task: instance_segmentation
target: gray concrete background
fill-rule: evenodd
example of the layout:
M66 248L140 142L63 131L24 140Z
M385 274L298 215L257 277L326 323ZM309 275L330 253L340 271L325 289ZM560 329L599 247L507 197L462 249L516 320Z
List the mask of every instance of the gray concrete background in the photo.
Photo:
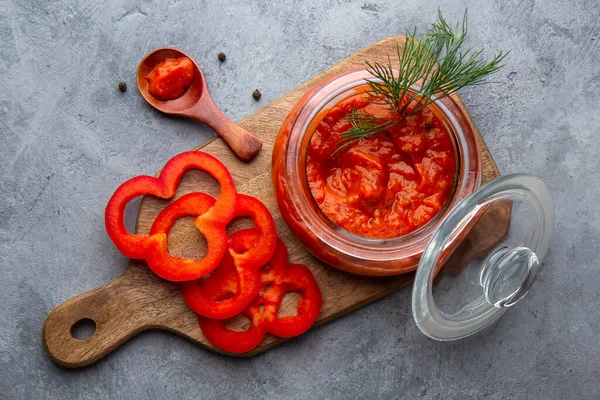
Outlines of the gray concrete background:
M542 0L439 2L448 20L456 21L469 6L470 27L469 44L491 50L512 49L496 85L466 90L462 95L503 173L523 171L539 176L548 183L556 199L557 219L551 252L532 292L492 329L468 339L452 343L434 343L419 332L410 315L410 290L403 290L252 359L242 360L216 355L164 331L143 333L97 364L82 370L67 370L52 364L43 352L39 332L48 313L61 302L111 281L121 274L127 262L117 251L105 233L102 216L106 202L119 183L135 175L155 172L169 157L195 146L214 134L205 126L160 115L145 104L135 88L134 73L140 58L155 47L177 46L199 60L216 103L234 120L242 119L348 55L376 41L434 21L438 4L418 1L300 1L291 2L79 0L0 0L0 264L3 285L0 291L0 398L251 398L268 398L600 399L600 327L598 247L600 232L599 196L600 6L596 0L578 1ZM115 85L124 79L129 85L127 93L119 93ZM264 95L258 103L250 96L256 86ZM215 57L220 50L228 55L223 65Z

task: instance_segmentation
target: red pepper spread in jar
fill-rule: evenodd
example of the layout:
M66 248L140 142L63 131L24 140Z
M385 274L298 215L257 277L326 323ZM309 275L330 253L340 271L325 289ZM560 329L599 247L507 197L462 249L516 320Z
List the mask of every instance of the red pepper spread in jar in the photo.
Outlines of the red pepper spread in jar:
M370 103L367 95L358 95L345 100L329 110L314 131L308 148L306 168L307 178L311 192L319 207L330 220L340 227L354 234L371 238L392 238L408 234L430 221L442 207L451 193L455 177L455 152L452 140L442 121L428 108L403 118L388 130L364 137L358 141L335 152L340 142L340 135L352 127L350 121L343 119L354 110L358 114L369 114L376 117L397 118L385 105Z
M146 77L149 83L148 92L154 97L160 100L166 101L176 99L182 96L192 83L194 72L193 62L188 57L179 57L181 58L168 59L157 65Z

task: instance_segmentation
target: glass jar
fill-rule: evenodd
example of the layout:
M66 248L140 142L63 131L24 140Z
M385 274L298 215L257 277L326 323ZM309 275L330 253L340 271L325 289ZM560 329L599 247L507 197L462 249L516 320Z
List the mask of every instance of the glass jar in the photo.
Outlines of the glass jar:
M480 186L482 174L481 160L477 140L468 117L460 106L450 97L446 97L432 104L429 108L445 125L455 144L456 173L453 190L442 209L427 223L409 234L389 239L374 239L353 234L334 224L320 209L313 197L308 184L306 170L306 159L309 141L316 127L331 108L350 97L364 93L365 78L373 79L372 75L364 69L343 72L321 82L300 99L284 121L275 142L272 161L273 180L278 203L282 216L293 233L310 252L327 264L348 272L361 275L384 276L398 275L416 270L427 243L448 213L459 203Z

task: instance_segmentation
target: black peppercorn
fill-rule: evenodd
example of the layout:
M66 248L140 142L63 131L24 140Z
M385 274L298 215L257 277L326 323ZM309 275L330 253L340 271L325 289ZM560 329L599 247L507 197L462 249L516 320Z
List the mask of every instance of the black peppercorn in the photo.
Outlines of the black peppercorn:
M118 88L121 92L125 92L127 89L127 84L125 82L121 82L118 84Z
M254 89L256 90L252 93L253 98L258 101L261 97L261 94L259 90L258 89Z
M226 55L222 52L221 51L218 55L218 59L220 62L224 62L226 58Z

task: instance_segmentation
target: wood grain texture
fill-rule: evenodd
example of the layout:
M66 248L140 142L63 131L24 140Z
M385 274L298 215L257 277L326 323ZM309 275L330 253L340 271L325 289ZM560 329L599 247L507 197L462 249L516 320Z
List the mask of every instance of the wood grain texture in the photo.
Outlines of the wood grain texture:
M45 349L55 362L68 367L81 367L92 363L105 356L138 332L148 329L162 329L172 331L214 351L218 351L205 338L200 331L196 315L184 304L176 284L159 279L142 262L132 261L123 275L114 282L71 299L60 305L48 316L42 332ZM325 265L309 254L290 232L279 213L271 181L271 157L274 140L281 124L294 104L316 83L330 76L345 70L364 66L364 60L386 62L388 54L394 54L402 37L391 37L366 48L347 58L243 120L238 125L262 139L263 149L250 164L239 160L222 140L212 139L198 148L219 158L230 169L239 191L260 198L273 214L279 235L288 246L290 262L305 264L311 268L323 293L323 307L316 327L412 283L414 274L394 277L374 278L350 275ZM193 226L192 219L184 219L176 223L169 236L169 249L175 256L198 257L203 254L205 242ZM184 175L175 198L192 191L203 191L214 195L219 192L216 181L201 171L189 171ZM141 202L137 229L138 233L147 233L155 217L169 202L146 196ZM465 109L467 116L477 137L481 152L484 183L498 176L499 172L480 134ZM85 340L74 339L71 334L73 324L84 317L96 321L97 329L93 336ZM246 355L250 356L262 352L283 340L268 335L261 345ZM507 224L499 223L492 217L493 230L500 236L506 231ZM470 235L490 235L485 226L479 225ZM461 108L466 108L458 96L453 96ZM471 248L466 252L477 253L482 249ZM232 230L244 225L243 221L234 225ZM286 302L288 308L294 308L293 302Z

